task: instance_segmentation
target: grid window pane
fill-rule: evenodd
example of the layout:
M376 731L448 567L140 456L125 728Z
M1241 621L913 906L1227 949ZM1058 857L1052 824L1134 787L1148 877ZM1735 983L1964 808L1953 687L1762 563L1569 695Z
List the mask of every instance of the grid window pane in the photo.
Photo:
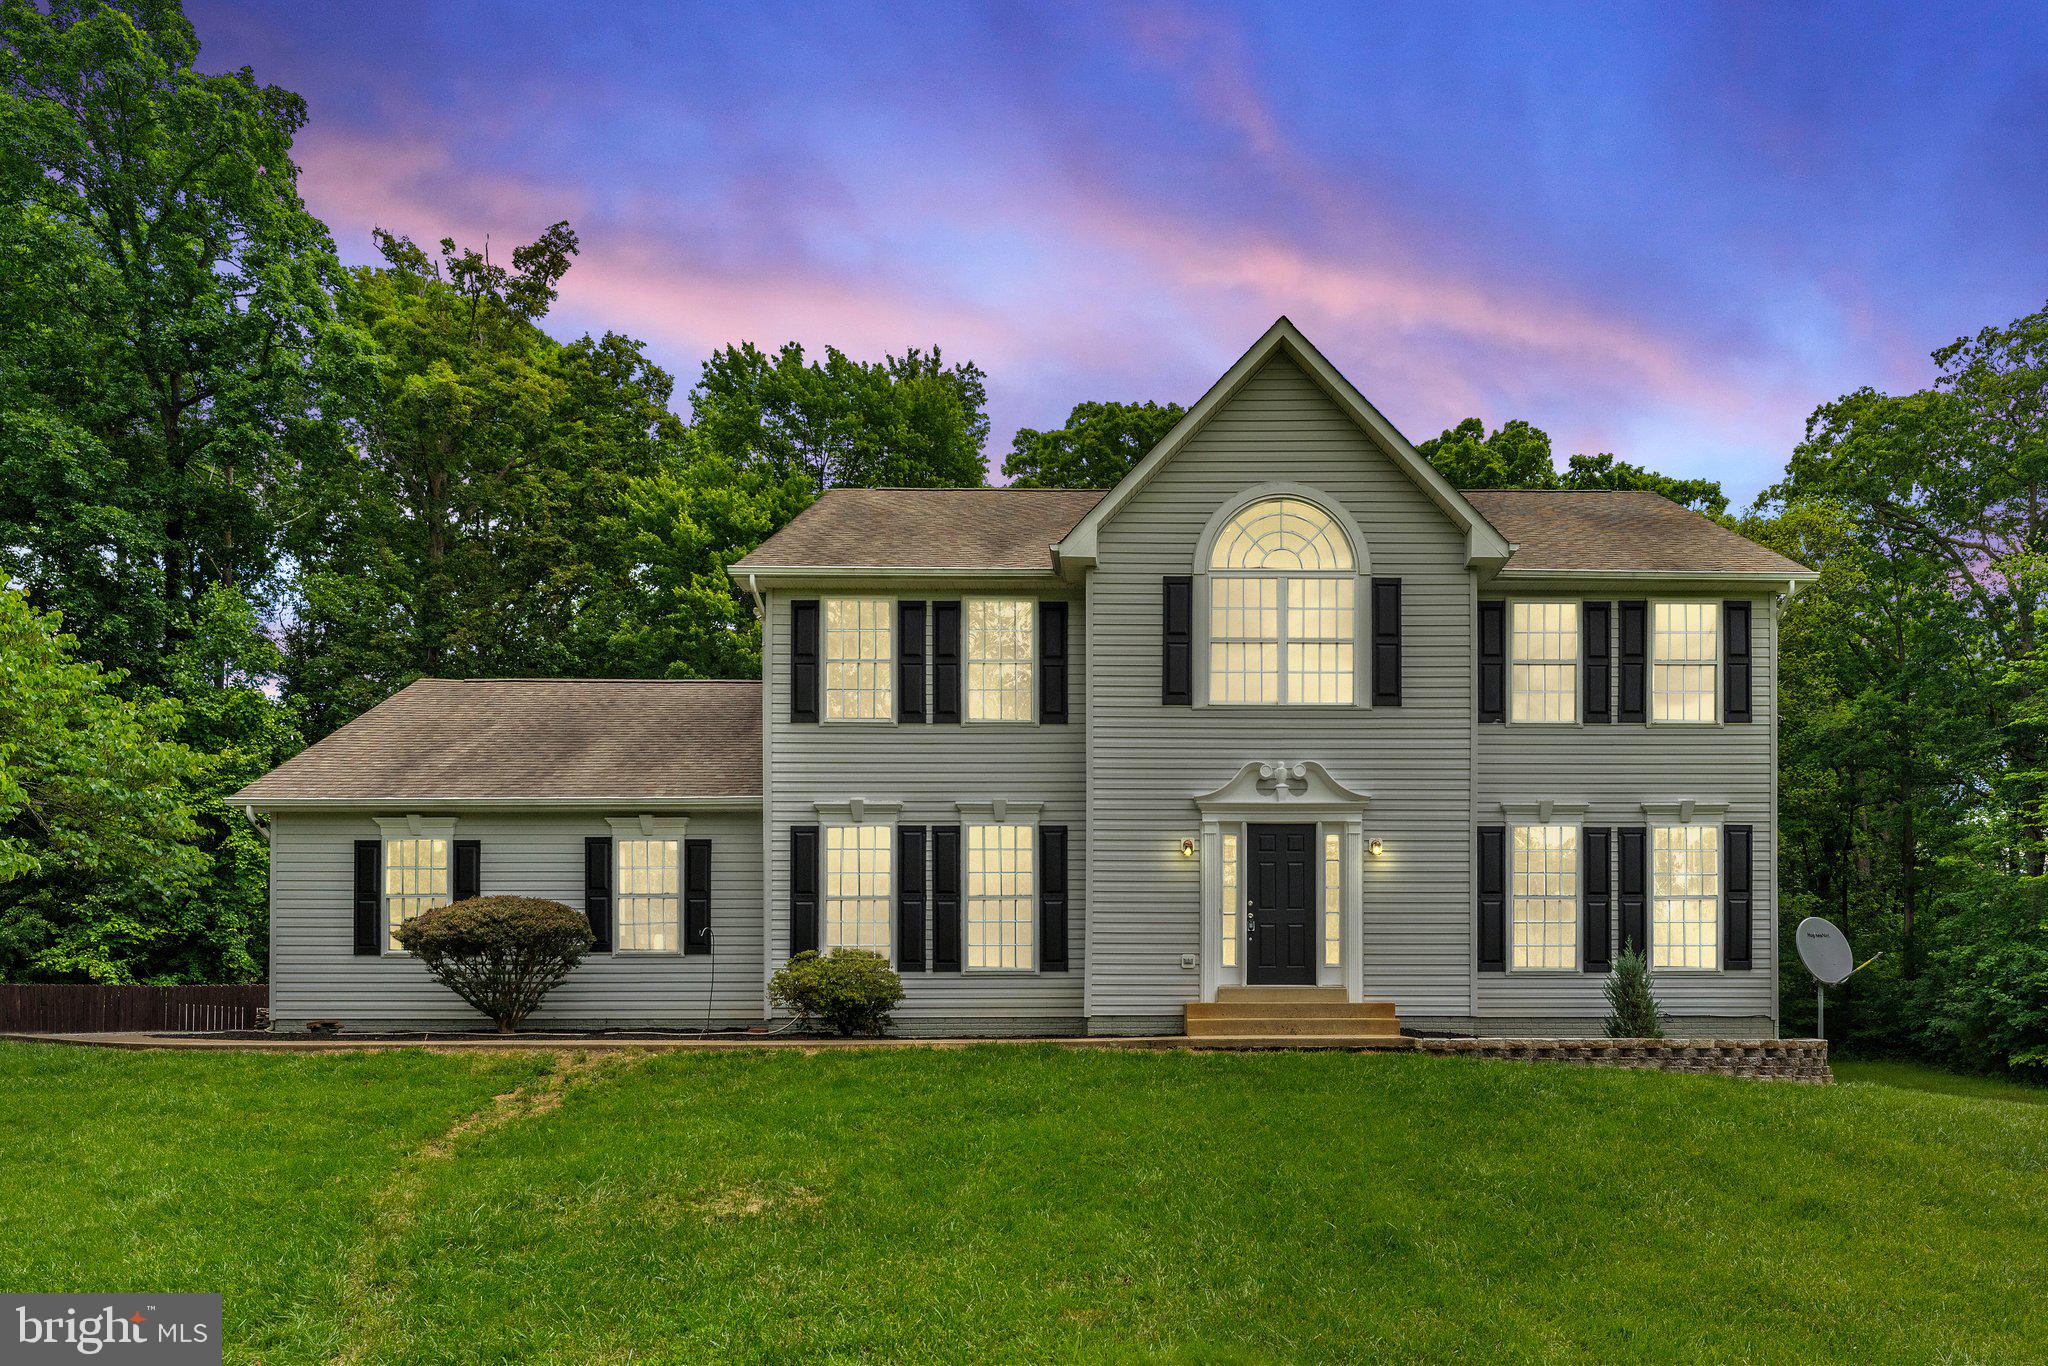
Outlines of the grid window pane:
M449 904L449 840L438 838L394 838L383 841L387 950L401 951L395 932L403 922L423 912Z
M1579 604L1568 602L1516 602L1511 604L1510 657L1511 661L1510 716L1516 722L1569 723L1578 719Z
M1035 826L1004 823L967 826L966 895L966 964L969 969L1029 969L1035 965Z
M675 952L680 948L679 924L678 841L662 839L621 839L615 843L618 881L616 947L624 951Z
M1287 607L1286 674L1285 691L1287 700L1294 703L1351 703L1355 676L1352 635L1355 580L1348 578L1287 578L1283 586Z
M1215 703L1270 703L1279 701L1280 579L1266 576L1217 576L1210 583L1210 698Z
M1653 828L1652 875L1652 967L1661 969L1718 968L1721 877L1719 826L1688 824Z
M1349 704L1355 694L1355 561L1349 541L1332 516L1301 499L1281 498L1260 502L1237 513L1219 535L1209 563L1216 572L1209 577L1209 701L1220 704Z
M1320 571L1349 570L1355 566L1348 540L1329 514L1313 504L1299 499L1281 498L1259 502L1237 513L1219 534L1209 563L1212 569L1282 569Z
M966 603L967 716L969 720L1026 721L1032 720L1035 602L1028 600L971 600Z
M1716 679L1718 655L1719 606L1714 603L1657 602L1653 605L1651 718L1656 721L1710 722L1716 719Z
M1341 834L1327 831L1324 836L1324 851L1322 881L1323 905L1323 964L1337 967L1341 961L1342 932L1341 927L1342 885Z
M862 720L886 720L894 716L892 628L893 604L887 599L826 599L823 605L824 625L824 715L829 719Z
M889 956L891 952L893 826L864 824L825 827L825 891L823 949L844 947L869 950Z
M1234 831L1222 834L1221 901L1221 954L1223 967L1235 968L1238 964L1239 946L1239 920L1237 910L1237 894L1239 883L1238 854L1238 836Z
M1578 965L1578 828L1564 825L1514 826L1511 850L1511 964L1516 969L1576 969Z

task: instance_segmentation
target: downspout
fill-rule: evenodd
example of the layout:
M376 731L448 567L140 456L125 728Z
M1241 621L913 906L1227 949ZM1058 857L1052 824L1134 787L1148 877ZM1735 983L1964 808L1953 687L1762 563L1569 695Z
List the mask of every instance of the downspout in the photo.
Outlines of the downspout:
M262 837L266 844L271 843L271 834L269 828L257 818L253 805L245 805L242 809L246 820L250 826L254 830Z

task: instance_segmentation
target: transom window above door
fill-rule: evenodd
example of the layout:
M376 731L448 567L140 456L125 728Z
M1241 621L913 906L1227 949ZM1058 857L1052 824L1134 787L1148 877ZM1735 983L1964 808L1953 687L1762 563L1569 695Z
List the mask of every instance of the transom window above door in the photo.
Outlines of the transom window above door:
M1356 561L1349 538L1331 515L1306 499L1282 496L1252 503L1232 516L1216 535L1208 563L1208 700L1213 704L1350 704L1356 692Z

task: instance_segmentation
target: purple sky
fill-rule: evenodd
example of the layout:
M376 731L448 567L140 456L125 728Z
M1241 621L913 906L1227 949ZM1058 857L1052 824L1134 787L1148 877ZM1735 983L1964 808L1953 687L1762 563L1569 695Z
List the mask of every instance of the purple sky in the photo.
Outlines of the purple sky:
M1676 474L1717 476L1743 502L1778 472L1813 406L1851 388L1923 385L1934 346L2043 306L2048 269L2048 5L1644 5L1595 21L1590 6L1076 4L925 7L488 4L192 0L209 70L246 64L310 100L302 188L351 262L371 258L370 227L509 247L566 217L584 242L549 328L562 336L612 328L643 339L686 391L707 351L732 340L836 346L863 357L932 344L989 372L995 471L1017 425L1056 425L1082 399L1192 401L1274 318L1286 312L1411 439L1471 416L1527 419L1552 432L1560 454L1601 449Z

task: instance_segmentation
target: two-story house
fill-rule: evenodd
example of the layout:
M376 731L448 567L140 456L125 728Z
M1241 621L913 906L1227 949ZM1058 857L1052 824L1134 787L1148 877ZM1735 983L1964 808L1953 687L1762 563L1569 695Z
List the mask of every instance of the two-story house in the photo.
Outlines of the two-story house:
M405 916L477 892L550 896L587 912L599 944L536 1022L684 1027L762 1022L769 976L796 950L854 945L886 955L907 983L900 1028L951 1033L1180 1033L1188 1007L1268 986L1396 1012L1405 1027L1493 1034L1599 1032L1607 971L1624 943L1644 949L1675 1031L1763 1037L1776 1034L1776 646L1779 606L1810 571L1652 493L1454 490L1288 321L1279 321L1111 491L835 489L731 569L764 621L762 679L745 681L421 680L252 785L234 799L267 824L272 850L272 1014L282 1026L329 1018L368 1028L474 1021L391 937Z

